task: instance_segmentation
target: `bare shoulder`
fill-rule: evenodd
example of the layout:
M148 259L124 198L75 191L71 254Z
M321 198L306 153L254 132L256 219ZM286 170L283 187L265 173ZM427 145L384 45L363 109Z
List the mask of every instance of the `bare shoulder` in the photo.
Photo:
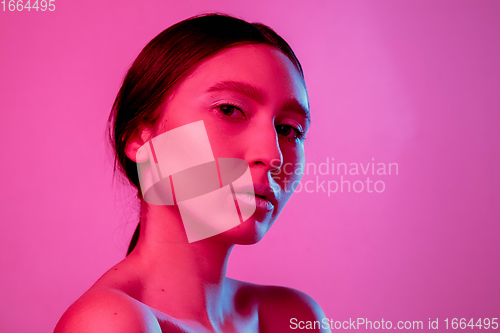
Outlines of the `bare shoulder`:
M311 332L330 332L328 328L323 328L322 322L325 316L321 308L314 299L302 292L291 288L274 286L263 286L261 293L262 295L259 309L259 313L263 326L267 332L278 332L296 331L297 328L304 328L308 324Z
M158 321L153 313L145 306L121 291L108 288L93 287L68 308L56 326L54 333L105 332L109 333L146 332L150 333L162 332Z
M258 285L237 281L238 288L250 290L249 294L253 296L258 303L259 325L262 332L281 332L296 331L300 325L303 329L309 323L312 325L308 331L315 332L331 332L323 322L325 316L321 308L314 299L303 292L287 287Z

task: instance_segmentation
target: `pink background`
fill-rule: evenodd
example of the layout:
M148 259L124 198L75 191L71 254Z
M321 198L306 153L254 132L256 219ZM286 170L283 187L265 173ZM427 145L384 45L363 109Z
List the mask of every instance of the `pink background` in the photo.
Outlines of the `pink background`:
M304 67L314 121L305 145L308 162L323 163L327 157L346 163L399 163L399 175L373 177L386 183L384 193L296 193L272 229L258 245L234 248L227 275L256 283L284 285L304 291L317 300L329 318L340 320L362 317L371 320L422 320L427 328L429 318L439 318L441 329L445 318L500 318L500 97L500 2L496 1L248 1L55 1L56 12L0 12L0 137L2 144L0 211L0 332L49 332L67 307L110 267L122 259L137 218L126 189L112 183L112 170L104 139L105 121L126 70L144 45L167 26L190 16L208 11L220 11L270 25L292 45ZM322 180L339 179L335 176L322 176ZM351 180L367 178L352 175Z

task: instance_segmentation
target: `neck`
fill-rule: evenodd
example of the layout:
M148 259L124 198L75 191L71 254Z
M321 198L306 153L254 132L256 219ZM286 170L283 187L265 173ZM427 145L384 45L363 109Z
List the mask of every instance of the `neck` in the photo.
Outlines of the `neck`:
M192 243L188 243L180 216L176 206L152 206L142 207L140 238L135 249L127 258L133 262L138 273L142 290L140 296L142 302L156 309L179 319L192 319L206 325L221 320L224 299L223 294L226 289L225 282L227 263L233 244L217 241L210 238Z

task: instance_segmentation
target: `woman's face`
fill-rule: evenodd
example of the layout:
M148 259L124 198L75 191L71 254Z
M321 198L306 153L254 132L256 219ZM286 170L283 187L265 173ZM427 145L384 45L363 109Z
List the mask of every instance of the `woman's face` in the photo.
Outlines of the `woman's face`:
M294 181L299 181L302 175L297 166L304 163L304 138L309 125L308 99L303 79L293 64L285 55L275 48L267 45L245 45L230 48L219 53L198 65L192 73L182 81L166 101L159 123L156 135L183 125L203 120L215 158L228 157L243 159L248 163L255 189L257 209L251 218L238 226L214 237L240 244L254 243L261 239L277 217L293 192L292 185ZM280 172L280 166L287 164L287 174Z

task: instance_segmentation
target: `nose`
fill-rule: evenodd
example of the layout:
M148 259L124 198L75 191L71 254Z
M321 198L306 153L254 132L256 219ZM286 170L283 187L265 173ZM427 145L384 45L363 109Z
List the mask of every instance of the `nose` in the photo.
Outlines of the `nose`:
M247 139L247 149L245 158L251 168L258 168L266 171L274 171L280 169L283 163L283 156L280 147L277 133L274 124L267 124L269 125L256 127L252 132L251 137Z

